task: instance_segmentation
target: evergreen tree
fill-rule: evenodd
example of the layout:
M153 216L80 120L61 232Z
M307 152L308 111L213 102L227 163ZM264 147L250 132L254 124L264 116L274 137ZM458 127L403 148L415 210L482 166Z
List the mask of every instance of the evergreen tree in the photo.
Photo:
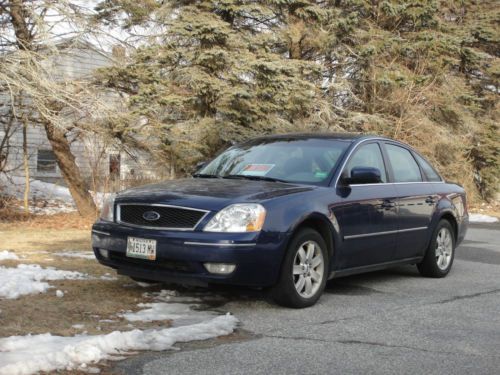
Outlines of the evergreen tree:
M105 74L107 85L129 92L132 114L146 117L167 155L175 154L186 170L198 158L211 155L224 143L264 133L305 129L373 132L397 138L415 145L436 164L445 177L461 182L472 192L477 191L482 198L491 198L498 189L498 128L499 62L500 48L498 26L500 7L497 1L451 0L254 0L195 0L148 1L142 9L126 0L108 0L98 6L101 16L110 22L123 22L124 27L155 23L157 34L132 55L130 64L118 70L108 70Z
M290 130L302 125L305 119L320 115L322 98L315 82L320 79L319 70L315 65L306 61L283 58L278 47L286 45L282 35L272 32L272 19L276 19L270 8L244 4L234 1L215 2L211 1L172 1L156 9L155 16L163 28L155 42L141 47L134 53L130 64L119 69L108 69L103 75L106 85L125 91L129 94L133 118L144 117L148 125L144 128L148 135L159 140L158 146L171 161L181 170L190 166L195 160L211 154L224 143L270 132ZM258 30L262 27L268 31Z

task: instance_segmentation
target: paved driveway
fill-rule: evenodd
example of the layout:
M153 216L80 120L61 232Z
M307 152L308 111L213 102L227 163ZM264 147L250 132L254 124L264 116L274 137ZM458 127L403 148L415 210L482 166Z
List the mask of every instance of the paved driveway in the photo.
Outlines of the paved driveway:
M311 308L300 310L285 309L268 303L257 292L230 292L211 308L234 313L241 321L241 331L232 342L221 339L187 345L177 352L149 353L118 363L116 371L131 374L358 374L362 373L399 374L500 374L500 225L483 225L470 227L466 241L458 248L453 270L446 279L430 279L419 277L415 267L407 266L385 271L338 279L331 282L319 304Z

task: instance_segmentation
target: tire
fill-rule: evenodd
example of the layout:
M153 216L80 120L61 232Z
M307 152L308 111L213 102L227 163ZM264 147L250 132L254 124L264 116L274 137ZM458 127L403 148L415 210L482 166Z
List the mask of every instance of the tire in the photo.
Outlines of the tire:
M305 308L313 305L318 301L322 294L325 287L328 276L329 268L329 258L326 243L320 234L315 230L308 228L303 228L292 239L289 245L284 259L282 265L279 279L277 284L271 288L271 296L276 303L283 306L295 308Z
M454 231L452 226L448 220L441 220L434 231L431 241L424 257L421 263L417 264L418 269L421 275L426 277L441 278L446 276L450 272L453 262L455 254L455 245L456 241L454 237Z

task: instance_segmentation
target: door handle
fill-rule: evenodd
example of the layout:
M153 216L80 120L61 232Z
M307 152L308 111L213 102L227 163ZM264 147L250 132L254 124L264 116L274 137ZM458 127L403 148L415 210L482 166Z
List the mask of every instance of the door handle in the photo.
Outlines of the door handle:
M384 210L389 210L395 207L396 205L393 201L387 200L383 200L385 201L381 204L381 208L386 209Z
M428 204L433 205L435 203L435 199L431 196L430 196L426 198L425 202Z

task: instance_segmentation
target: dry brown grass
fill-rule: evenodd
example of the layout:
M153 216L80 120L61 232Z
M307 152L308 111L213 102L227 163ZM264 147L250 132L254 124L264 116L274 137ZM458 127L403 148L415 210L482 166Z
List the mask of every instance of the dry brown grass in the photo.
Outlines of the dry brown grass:
M45 229L35 226L27 227L23 225L0 225L0 248L13 251L21 258L17 260L3 261L1 265L12 267L20 263L27 264L38 264L44 267L52 266L58 269L71 270L89 274L93 278L86 280L65 280L48 282L54 287L45 293L25 296L12 300L2 300L2 313L0 317L0 336L23 335L29 333L36 334L48 332L60 335L71 335L85 331L91 334L105 333L117 330L130 330L129 322L117 316L121 311L138 309L136 304L149 301L143 295L145 290L127 278L118 276L116 280L100 280L100 276L110 273L114 276L115 272L103 266L93 259L71 258L56 256L55 253L61 251L85 251L90 253L90 230L76 229ZM135 328L167 327L171 322L162 321L154 323L134 323ZM63 298L58 298L55 293L59 289L65 293ZM77 324L84 324L84 329L76 329L71 326ZM148 291L159 290L160 286L148 288ZM46 219L51 223L56 218ZM99 322L104 319L114 322Z
M117 276L115 280L101 280L100 276L116 276L114 271L101 265L94 259L72 258L57 256L56 252L65 251L91 252L90 229L78 229L80 223L78 219L71 221L76 216L72 214L64 214L50 217L33 217L27 222L0 223L0 251L6 249L14 252L20 259L0 262L0 266L14 267L18 264L38 264L44 267L50 266L59 269L76 271L89 274L92 278L85 280L70 280L48 281L54 287L41 294L23 296L15 300L5 299L1 300L0 329L0 337L31 334L51 333L55 335L71 336L85 332L89 334L103 334L118 330L127 331L132 328L128 321L118 316L121 312L139 310L137 303L152 302L152 297L145 296L144 292L156 292L161 290L162 285L154 285L144 289L127 277ZM113 361L101 361L97 364L90 364L89 367L98 367L101 374L108 375L122 374L115 367ZM152 322L133 322L133 329L164 328L171 326L171 320ZM221 344L246 339L246 334L240 330L230 335L214 339L210 343ZM86 372L78 370L60 370L56 373L72 375L86 374ZM57 290L64 290L64 296L59 299L56 295ZM60 221L65 221L66 229L57 228ZM83 324L84 328L73 328L74 324ZM201 341L199 345L211 345Z
M27 229L90 229L94 221L94 218L82 217L77 212L67 213L62 213L51 215L42 215L28 214L21 211L10 208L0 209L0 229L5 228L15 228L22 226Z
M497 217L500 218L500 201L492 201L487 203L485 202L480 203L476 203L469 205L469 211L471 212L484 214Z

